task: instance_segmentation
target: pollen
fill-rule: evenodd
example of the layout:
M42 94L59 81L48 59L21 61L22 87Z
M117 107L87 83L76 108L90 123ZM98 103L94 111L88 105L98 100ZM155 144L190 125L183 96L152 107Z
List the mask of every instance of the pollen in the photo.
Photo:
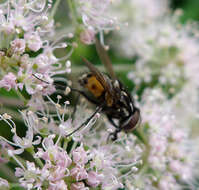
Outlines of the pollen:
M3 114L3 118L7 120L7 119L11 119L11 116L9 114L5 113Z
M71 92L71 89L68 87L66 87L64 94L67 95Z
M57 103L55 105L58 109L61 108L61 105Z
M42 117L42 119L46 124L48 122L48 118L46 117Z
M59 94L57 97L57 99L61 99L62 98Z

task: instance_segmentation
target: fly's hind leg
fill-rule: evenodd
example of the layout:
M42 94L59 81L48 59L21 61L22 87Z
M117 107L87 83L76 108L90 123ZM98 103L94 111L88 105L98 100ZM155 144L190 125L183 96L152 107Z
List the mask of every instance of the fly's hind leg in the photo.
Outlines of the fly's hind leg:
M89 96L83 91L77 89L71 88L72 91L77 92L80 94L89 101L94 104L98 105L98 102Z

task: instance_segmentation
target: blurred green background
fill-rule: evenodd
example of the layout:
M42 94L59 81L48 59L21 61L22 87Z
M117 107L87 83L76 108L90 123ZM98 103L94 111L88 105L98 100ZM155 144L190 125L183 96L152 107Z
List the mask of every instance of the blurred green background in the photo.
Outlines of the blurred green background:
M190 19L199 21L199 1L197 0L172 0L171 2L171 6L173 9L177 9L179 8L183 9L184 13L185 14L181 17L181 21L184 22L185 22Z

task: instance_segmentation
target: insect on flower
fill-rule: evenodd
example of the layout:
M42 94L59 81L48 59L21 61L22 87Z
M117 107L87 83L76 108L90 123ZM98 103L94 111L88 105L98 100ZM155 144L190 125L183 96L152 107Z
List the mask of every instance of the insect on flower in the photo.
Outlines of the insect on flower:
M105 50L98 40L96 38L96 48L101 60L109 72L111 77L102 73L91 63L87 59L83 58L83 60L86 64L90 71L90 72L80 77L79 82L82 87L87 90L81 93L87 100L96 105L98 108L101 107L101 111L105 114L110 122L116 129L110 136L112 136L112 140L117 140L117 134L121 131L127 132L135 129L140 119L140 110L134 104L134 100L125 88L121 82L117 79L113 70L111 62Z
M110 122L116 129L113 133L110 133L109 137L112 136L111 138L113 141L117 139L117 134L122 131L127 132L135 129L137 125L140 120L140 110L135 106L133 98L131 96L120 81L117 79L113 70L111 62L105 50L98 40L96 38L96 48L102 62L108 70L111 77L101 72L91 63L86 59L82 58L88 68L91 71L85 74L84 74L79 78L78 83L82 86L84 90L82 90L71 88L71 90L79 93L83 96L90 102L96 105L97 107L94 113L83 123L73 131L66 136L70 136L78 130L84 127L97 113L102 112L105 114ZM34 75L37 79L44 81L36 76ZM54 84L60 86L60 84Z

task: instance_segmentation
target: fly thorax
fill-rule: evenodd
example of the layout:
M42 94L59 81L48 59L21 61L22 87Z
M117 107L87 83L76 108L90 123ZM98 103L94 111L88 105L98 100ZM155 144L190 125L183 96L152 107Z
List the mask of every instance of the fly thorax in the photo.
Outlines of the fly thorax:
M93 96L98 97L99 97L103 94L104 90L103 86L101 84L96 78L95 76L91 74L86 74L88 75L83 75L79 80L80 85L81 85L86 88L89 92L93 94Z

